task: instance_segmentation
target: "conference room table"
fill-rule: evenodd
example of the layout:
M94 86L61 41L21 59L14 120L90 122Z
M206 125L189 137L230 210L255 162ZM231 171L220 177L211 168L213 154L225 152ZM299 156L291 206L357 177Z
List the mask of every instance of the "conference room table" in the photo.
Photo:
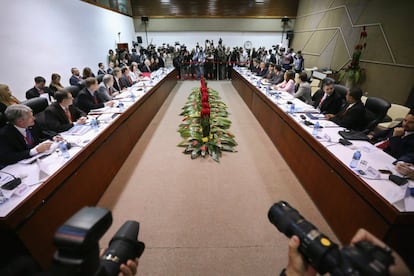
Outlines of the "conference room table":
M137 142L177 82L177 72L172 68L164 68L152 73L151 78L144 79L116 97L116 107L93 110L88 114L88 121L95 119L100 124L96 127L89 123L83 126L79 125L60 135L73 146L69 149L69 157L64 155L54 143L53 148L46 156L41 154L34 157L6 167L0 171L0 180L6 180L13 177L3 172L22 178L22 184L12 191L0 190L0 229L14 231L35 259L45 269L50 267L54 251L53 240L54 234L58 227L84 206L94 206L98 201L113 179ZM124 104L119 107L119 103Z
M360 141L352 140L352 145L345 146L339 143L340 136L339 131L346 130L323 117L317 110L298 99L287 93L274 91L262 79L252 75L247 68L235 67L232 70L232 83L244 101L268 135L337 236L344 245L348 244L355 233L361 227L367 229L401 254L407 262L413 264L412 249L414 242L414 198L410 193L410 188L414 187L413 180L401 187L388 180L388 175L380 173L379 170L388 170L398 175L392 163L396 160L367 141ZM358 149L362 156L357 168L353 169L349 166L353 155ZM322 127L315 131L312 125L317 121Z

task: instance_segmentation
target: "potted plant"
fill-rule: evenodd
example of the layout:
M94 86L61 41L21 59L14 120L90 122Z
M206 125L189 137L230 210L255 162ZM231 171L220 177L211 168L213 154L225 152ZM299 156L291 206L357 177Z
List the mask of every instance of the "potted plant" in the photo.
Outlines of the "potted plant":
M360 67L360 60L362 52L366 47L367 43L366 44L367 33L365 25L361 31L359 40L357 44L354 49L352 56L351 62L343 68L341 69L339 77L339 81L345 81L345 86L351 88L361 83L364 78L365 70Z

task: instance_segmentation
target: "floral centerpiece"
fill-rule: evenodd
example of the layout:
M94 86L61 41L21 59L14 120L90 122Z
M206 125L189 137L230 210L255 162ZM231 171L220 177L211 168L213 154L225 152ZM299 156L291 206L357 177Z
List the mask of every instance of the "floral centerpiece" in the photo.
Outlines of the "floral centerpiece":
M223 151L236 152L234 148L237 144L232 133L227 130L231 127L231 122L228 118L227 106L222 102L218 92L212 89L208 88L204 78L201 78L201 88L194 88L189 96L186 104L184 105L182 113L179 115L183 116L182 122L179 126L178 131L183 139L183 141L177 145L185 148L183 153L187 154L191 154L191 158L194 159L200 156L204 158L208 155L218 163Z
M350 89L357 84L359 84L362 79L365 70L360 67L360 60L362 52L366 47L367 43L366 44L367 34L366 27L364 26L360 34L360 37L358 42L354 49L352 56L351 62L347 66L341 70L339 77L339 81L345 80L345 81Z

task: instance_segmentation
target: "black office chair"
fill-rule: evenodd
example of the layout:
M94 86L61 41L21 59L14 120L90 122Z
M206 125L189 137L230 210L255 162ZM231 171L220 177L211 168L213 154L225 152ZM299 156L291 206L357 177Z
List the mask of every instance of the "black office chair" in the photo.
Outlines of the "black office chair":
M0 112L0 127L4 127L2 126L6 125L7 121L7 119L5 115L3 114L5 113Z
M37 98L32 98L21 103L29 106L32 110L34 115L46 109L49 104L47 99L42 97L35 97Z
M340 95L344 102L346 99L346 95L348 91L348 88L342 85L336 84L334 86L334 91L339 95Z
M391 104L387 101L381 98L375 97L368 97L366 101L365 106L366 112L364 120L365 122L365 127L364 132L368 132L374 130L377 125L383 121L386 116L388 110L391 106Z
M81 89L80 86L75 85L71 85L71 86L66 87L63 89L71 93L74 99L75 98L76 98L78 94Z
M99 84L100 83L101 83L103 79L104 75L105 74L100 74L102 75L98 75L96 78Z

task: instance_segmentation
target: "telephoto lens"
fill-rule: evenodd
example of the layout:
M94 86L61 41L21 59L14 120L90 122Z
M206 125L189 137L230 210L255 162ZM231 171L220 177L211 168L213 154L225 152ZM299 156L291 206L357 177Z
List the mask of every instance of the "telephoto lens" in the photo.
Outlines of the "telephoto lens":
M108 248L104 254L101 259L101 266L105 269L107 276L118 275L120 270L120 266L123 262L125 264L129 259L133 260L141 256L145 248L145 244L138 240L139 227L139 223L135 221L126 221L122 226L117 232L111 240Z
M270 209L268 213L268 217L271 223L281 232L290 238L293 235L297 236L300 240L300 245L299 250L311 265L321 274L337 271L337 269L341 267L342 259L338 246L322 233L312 224L302 217L297 210L292 207L285 201L281 201L274 204Z

